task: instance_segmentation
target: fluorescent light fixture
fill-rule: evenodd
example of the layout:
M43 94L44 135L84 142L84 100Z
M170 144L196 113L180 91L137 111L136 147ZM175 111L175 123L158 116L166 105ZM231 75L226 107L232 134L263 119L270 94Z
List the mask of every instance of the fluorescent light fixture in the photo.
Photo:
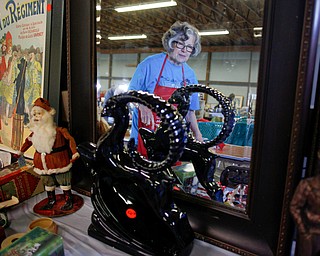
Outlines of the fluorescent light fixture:
M140 34L142 35L131 35L115 36L109 36L108 39L111 40L123 40L138 39L144 39L148 37L144 34Z
M115 11L120 12L126 12L143 10L150 9L166 7L175 6L178 4L174 1L172 0L170 1L157 2L149 3L143 3L141 4L128 6L118 7L115 8Z
M253 31L253 35L256 39L258 37L262 37L262 27L254 27L253 29L254 33Z
M97 11L101 11L101 5L96 5L96 9Z
M229 31L227 30L213 30L211 31L199 31L199 34L202 36L219 35L225 35L229 34Z

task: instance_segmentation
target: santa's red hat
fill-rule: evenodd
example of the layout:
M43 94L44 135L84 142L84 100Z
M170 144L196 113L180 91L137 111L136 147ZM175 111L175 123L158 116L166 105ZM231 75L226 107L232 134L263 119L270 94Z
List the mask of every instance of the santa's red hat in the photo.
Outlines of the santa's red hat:
M53 109L50 105L49 101L45 99L40 97L41 98L36 99L33 105L35 108L35 106L40 107L44 109L50 113L52 115L56 114L55 113L55 109Z

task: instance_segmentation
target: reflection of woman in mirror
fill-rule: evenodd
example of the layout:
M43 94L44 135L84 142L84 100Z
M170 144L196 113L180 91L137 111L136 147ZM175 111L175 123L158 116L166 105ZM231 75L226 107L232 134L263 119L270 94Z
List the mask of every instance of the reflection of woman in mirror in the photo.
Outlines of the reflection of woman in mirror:
M301 180L297 187L290 205L290 210L292 214L294 220L297 226L299 234L298 247L298 254L296 255L307 256L320 255L320 172L316 176L308 178ZM318 162L320 162L320 149L318 152Z
M178 22L172 25L170 29L163 34L162 43L166 52L153 55L147 58L139 64L136 71L133 76L129 86L129 90L140 90L155 94L166 100L168 100L174 91L178 88L192 84L199 84L194 72L187 63L189 57L196 56L201 52L200 36L198 30L194 27L186 22ZM131 136L135 141L138 146L138 151L142 154L146 154L141 138L138 135L138 127L145 127L153 130L158 123L156 116L153 115L150 109L143 105L139 105L139 110L135 110L133 115ZM190 123L190 127L193 132L196 139L202 142L202 136L197 124L195 110L199 110L199 101L198 94L193 94L191 98L190 107L185 119Z

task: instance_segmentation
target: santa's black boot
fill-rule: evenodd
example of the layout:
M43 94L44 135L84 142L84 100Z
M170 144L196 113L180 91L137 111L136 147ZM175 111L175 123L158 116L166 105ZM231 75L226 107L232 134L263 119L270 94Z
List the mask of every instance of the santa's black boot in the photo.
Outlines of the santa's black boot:
M55 190L51 191L47 191L48 201L49 202L40 209L44 210L48 210L52 209L54 205L56 202Z
M73 197L71 191L72 190L63 190L65 201L66 202L61 208L62 211L67 211L72 209L73 207Z

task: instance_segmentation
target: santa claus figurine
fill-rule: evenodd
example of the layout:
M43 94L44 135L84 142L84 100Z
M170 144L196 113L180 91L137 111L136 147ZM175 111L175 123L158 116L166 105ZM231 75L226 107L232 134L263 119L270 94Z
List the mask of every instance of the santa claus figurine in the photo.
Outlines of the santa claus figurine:
M35 172L40 175L48 195L48 203L42 207L42 210L49 210L53 208L56 202L55 189L56 184L59 184L64 193L65 203L61 208L62 211L67 211L73 209L73 198L71 190L71 168L74 161L80 156L76 148L76 144L74 138L69 133L67 129L62 127L57 127L54 121L55 109L51 107L48 101L42 98L38 98L35 102L31 110L30 123L29 127L32 133L26 139L20 150L19 154L21 155L32 146L35 148L33 163Z

